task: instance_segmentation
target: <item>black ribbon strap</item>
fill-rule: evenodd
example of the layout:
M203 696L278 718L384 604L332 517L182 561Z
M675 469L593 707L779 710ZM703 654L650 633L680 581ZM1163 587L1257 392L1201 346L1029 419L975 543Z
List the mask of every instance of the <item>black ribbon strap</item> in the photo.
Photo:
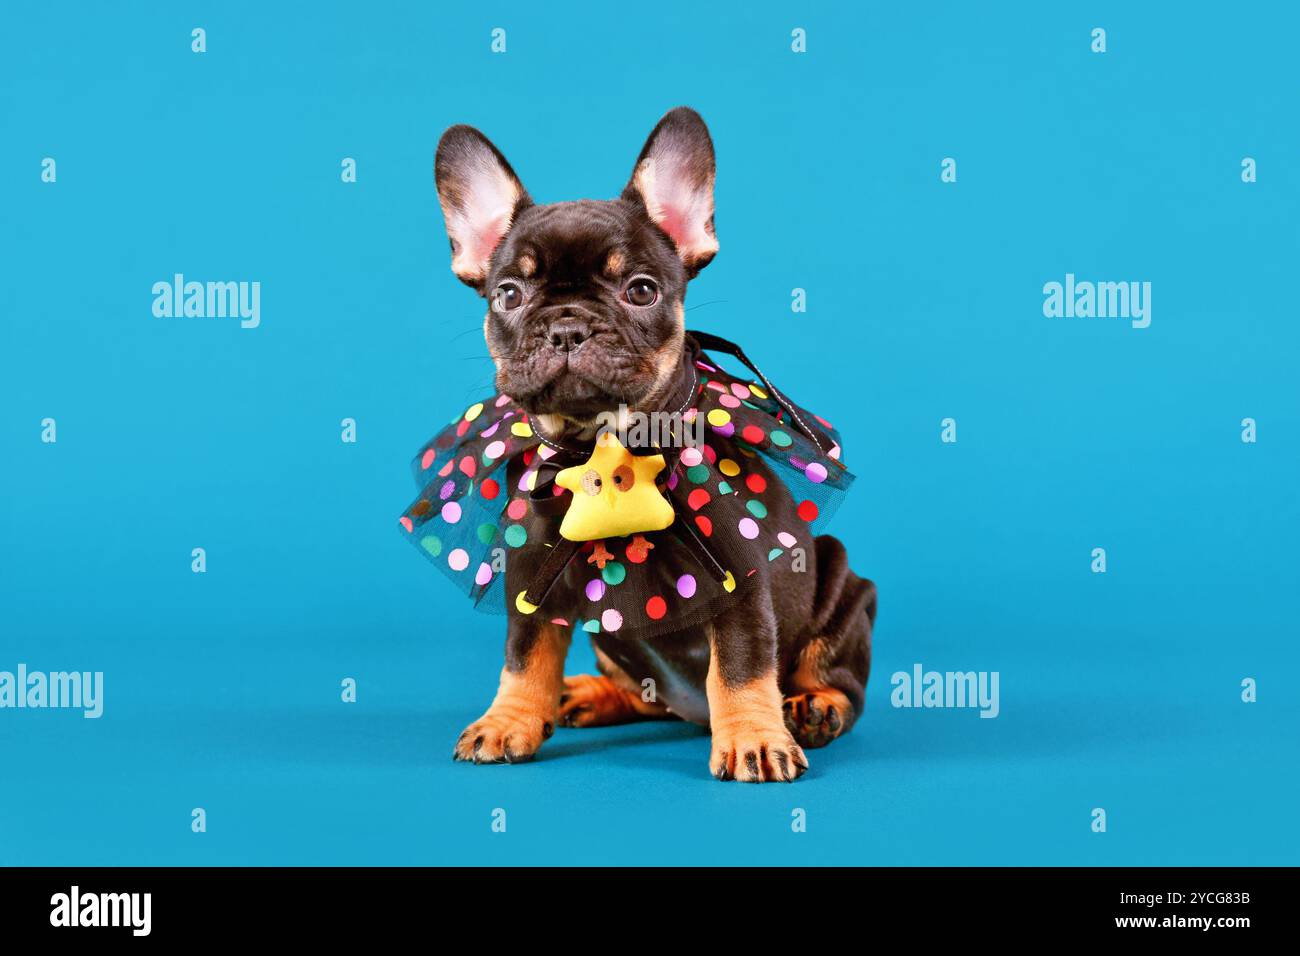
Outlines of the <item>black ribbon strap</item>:
M719 336L704 332L691 331L687 332L704 350L724 352L738 359L754 373L780 405L788 411L797 427L807 435L824 455L830 457L829 453L834 447L826 435L806 422L794 406L748 356L739 345ZM830 458L842 468L846 467L838 459Z

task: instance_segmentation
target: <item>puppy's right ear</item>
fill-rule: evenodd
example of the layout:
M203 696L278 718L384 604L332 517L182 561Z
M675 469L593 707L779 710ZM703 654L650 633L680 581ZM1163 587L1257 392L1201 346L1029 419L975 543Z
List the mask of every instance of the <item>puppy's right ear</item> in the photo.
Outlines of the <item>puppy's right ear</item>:
M491 255L508 231L517 213L532 202L505 158L481 132L465 124L448 128L439 142L435 160L435 180L451 248L453 272L464 282L482 292L486 279Z

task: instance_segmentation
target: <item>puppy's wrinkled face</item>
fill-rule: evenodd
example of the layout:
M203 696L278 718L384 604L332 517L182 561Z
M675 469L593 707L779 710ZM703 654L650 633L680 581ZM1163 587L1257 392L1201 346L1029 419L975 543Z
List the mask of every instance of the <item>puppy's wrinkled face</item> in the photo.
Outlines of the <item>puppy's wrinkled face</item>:
M489 301L484 333L497 369L497 386L534 414L555 416L580 425L621 404L634 408L655 403L671 385L683 343L683 303L688 280L712 258L718 247L713 228L714 157L707 129L695 112L682 107L667 114L650 136L620 199L534 205L502 155L478 131L462 126L449 129L440 143L435 167L439 194L451 242L453 271Z

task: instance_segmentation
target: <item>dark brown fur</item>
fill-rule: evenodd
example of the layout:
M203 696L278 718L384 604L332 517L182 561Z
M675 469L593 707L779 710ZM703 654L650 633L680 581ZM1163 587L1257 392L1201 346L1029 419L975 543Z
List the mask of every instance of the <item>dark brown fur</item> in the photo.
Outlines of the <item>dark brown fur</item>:
M484 329L501 391L510 394L553 439L590 439L596 414L620 406L656 411L673 389L684 343L683 306L687 283L717 252L713 213L714 154L707 130L696 113L682 107L665 115L649 138L619 199L535 205L499 151L479 132L463 125L448 130L438 148L436 176L457 274L491 303ZM569 638L548 620L578 618L580 595L551 592L544 615L510 615L501 688L489 711L461 737L454 756L476 762L527 759L561 719L580 727L673 715L710 726L714 734L710 768L719 779L792 781L808 767L801 748L824 745L848 730L863 710L876 601L874 585L850 571L844 548L836 538L820 536L801 573L785 562L768 562L729 612L704 625L636 642L601 633L593 638L603 679L563 679L563 652ZM528 586L535 569L520 561L507 566L507 592L515 595ZM775 523L795 523L793 502L786 496L775 501ZM633 284L649 280L658 296L650 304ZM645 679L653 680L654 701L639 697Z

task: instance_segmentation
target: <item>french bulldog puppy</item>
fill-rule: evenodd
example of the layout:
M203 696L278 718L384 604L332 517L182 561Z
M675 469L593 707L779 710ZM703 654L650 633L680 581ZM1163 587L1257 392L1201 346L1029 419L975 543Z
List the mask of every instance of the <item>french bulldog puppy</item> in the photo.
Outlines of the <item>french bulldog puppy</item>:
M684 353L691 346L683 322L687 283L712 260L719 248L714 226L715 157L709 132L697 112L679 107L666 114L650 134L619 199L535 204L502 154L478 130L462 124L446 130L436 151L435 176L455 274L489 302L483 327L499 390L513 398L549 437L566 443L591 446L600 413L619 409L658 411L680 387ZM695 721L711 728L710 770L719 780L794 781L809 767L803 749L823 746L848 730L863 710L876 601L874 585L850 571L842 543L825 535L817 537L802 574L777 561L726 613L704 625L640 641L600 632L592 637L600 675L564 676L564 664L572 629L552 621L577 619L576 609L546 607L547 614L510 614L500 689L485 713L465 730L455 745L454 758L474 762L515 762L531 758L558 724L583 728L667 716ZM659 689L655 701L642 699L646 677ZM776 505L793 515L795 505L787 493ZM525 581L509 584L508 594L527 586Z

